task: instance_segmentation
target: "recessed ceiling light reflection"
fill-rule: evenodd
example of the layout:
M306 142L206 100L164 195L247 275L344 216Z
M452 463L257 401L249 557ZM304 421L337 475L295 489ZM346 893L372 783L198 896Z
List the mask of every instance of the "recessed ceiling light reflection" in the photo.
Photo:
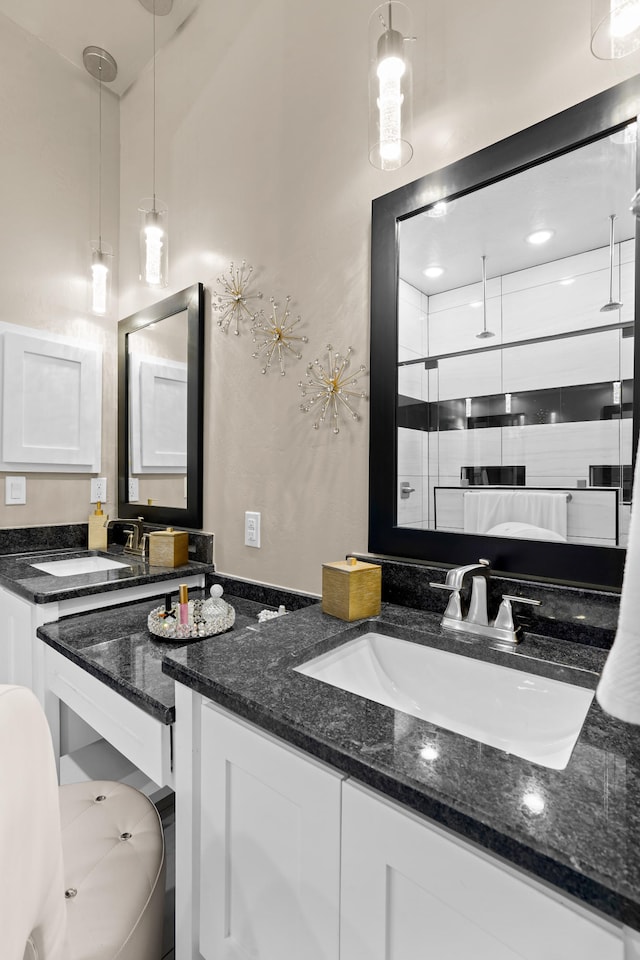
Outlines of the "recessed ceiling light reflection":
M427 216L434 218L438 218L444 216L448 212L449 204L445 201L438 201L425 211Z
M473 301L468 305L472 308L478 308L482 306L482 301Z
M423 271L425 276L430 279L434 279L440 277L444 273L444 269L437 265L430 265Z
M526 237L528 243L535 245L541 245L549 241L553 235L553 231L546 229L533 232Z
M541 793L531 789L524 794L522 800L523 804L529 812L535 815L543 814L546 804L545 800Z
M420 756L423 760L428 761L433 761L437 759L439 755L439 751L437 745L434 743L429 743L424 745L420 752Z
M576 281L574 277L567 277L560 280L559 283L561 285L567 286L572 284Z

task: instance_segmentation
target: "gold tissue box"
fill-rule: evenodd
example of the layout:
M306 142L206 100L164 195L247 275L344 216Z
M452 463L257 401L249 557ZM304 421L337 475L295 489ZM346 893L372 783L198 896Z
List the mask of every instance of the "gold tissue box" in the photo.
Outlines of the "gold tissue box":
M178 567L188 562L188 531L175 531L171 526L165 530L152 532L148 537L148 563L153 566Z
M323 564L322 569L322 611L343 620L349 621L379 615L381 607L381 566L350 558L346 560Z

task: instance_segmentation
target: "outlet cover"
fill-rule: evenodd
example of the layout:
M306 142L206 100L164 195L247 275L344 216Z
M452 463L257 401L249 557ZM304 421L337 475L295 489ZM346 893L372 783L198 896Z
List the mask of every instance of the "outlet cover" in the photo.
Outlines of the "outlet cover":
M139 502L139 482L138 478L130 477L128 481L128 502Z
M96 503L98 502L105 503L107 499L107 479L103 477L104 478L91 478L91 492L90 503Z
M261 513L248 511L245 514L245 537L244 542L246 546L260 548L260 529Z

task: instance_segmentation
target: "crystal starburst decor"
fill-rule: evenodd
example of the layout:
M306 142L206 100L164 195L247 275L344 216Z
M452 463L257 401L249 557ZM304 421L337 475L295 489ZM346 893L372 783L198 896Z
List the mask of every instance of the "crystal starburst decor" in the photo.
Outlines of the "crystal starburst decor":
M231 324L235 321L235 334L240 335L240 322L244 319L254 323L257 317L257 312L252 311L248 305L248 301L262 298L262 293L252 289L251 282L252 267L243 260L242 264L238 267L231 263L226 274L217 278L217 283L223 290L212 298L212 308L220 314L217 323L226 334Z
M266 374L273 360L277 358L280 368L281 375L285 376L285 357L290 354L299 360L302 355L293 344L309 342L307 337L296 335L292 332L302 319L299 315L292 321L288 307L291 298L287 296L284 308L279 314L280 306L271 296L271 315L267 318L261 313L255 318L253 328L253 342L259 344L252 357L265 360L261 373Z
M361 418L352 405L355 399L368 399L367 394L356 389L359 378L367 373L366 367L362 364L354 374L349 372L351 348L347 348L346 355L342 355L329 344L326 348L328 352L326 366L317 359L307 366L306 382L300 381L298 385L301 389L304 401L299 408L305 413L313 409L318 410L318 417L313 425L316 430L329 417L334 435L339 433L340 416L341 412L357 422Z

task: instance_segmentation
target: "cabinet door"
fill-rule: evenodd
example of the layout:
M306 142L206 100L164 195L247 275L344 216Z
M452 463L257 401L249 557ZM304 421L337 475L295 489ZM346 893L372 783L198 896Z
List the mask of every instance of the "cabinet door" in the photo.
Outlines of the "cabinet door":
M202 707L200 952L209 960L338 960L339 939L340 775L208 703Z
M462 960L624 960L623 930L600 919L558 894L547 893L539 884L440 829L349 782L343 788L341 960Z
M33 689L33 644L31 622L31 606L28 602L5 590L0 588L0 615L2 623L0 634L0 683L20 684Z

